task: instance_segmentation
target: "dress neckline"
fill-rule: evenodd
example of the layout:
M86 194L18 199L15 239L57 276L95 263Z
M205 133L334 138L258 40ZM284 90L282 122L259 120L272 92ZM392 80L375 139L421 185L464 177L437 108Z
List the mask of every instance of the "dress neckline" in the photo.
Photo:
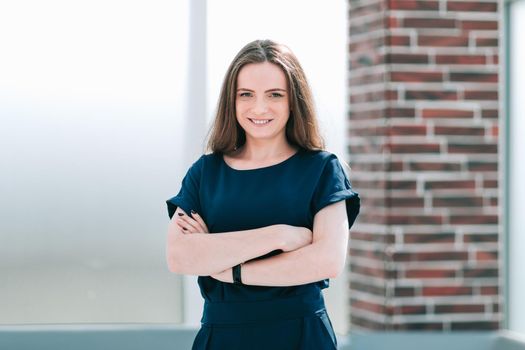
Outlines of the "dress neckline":
M292 155L286 159L278 163L262 167L249 169L237 169L230 166L224 159L224 154L220 154L220 158L225 167L231 170L232 171L241 173L242 172L251 172L263 170L277 167L283 165L287 163L293 159L304 150L300 147L298 151L297 151Z

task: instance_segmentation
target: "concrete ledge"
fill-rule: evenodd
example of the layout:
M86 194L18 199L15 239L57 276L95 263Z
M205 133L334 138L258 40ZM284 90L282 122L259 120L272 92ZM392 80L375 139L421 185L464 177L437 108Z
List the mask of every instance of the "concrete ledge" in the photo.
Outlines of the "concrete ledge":
M32 349L47 350L66 350L70 349L81 350L110 349L143 350L157 350L190 349L197 331L195 327L187 327L175 325L151 324L79 324L77 325L32 325L0 326L0 349L28 350Z
M422 331L420 332L358 332L352 333L350 337L351 343L349 349L354 350L422 350L493 350L493 345L498 337L498 332L434 332Z
M156 350L190 350L198 328L165 324L68 324L66 325L0 325L0 349L33 350L60 350L64 349L87 350L99 349ZM508 331L490 332L425 332L354 332L348 337L338 336L339 350L444 350L525 350L525 335Z

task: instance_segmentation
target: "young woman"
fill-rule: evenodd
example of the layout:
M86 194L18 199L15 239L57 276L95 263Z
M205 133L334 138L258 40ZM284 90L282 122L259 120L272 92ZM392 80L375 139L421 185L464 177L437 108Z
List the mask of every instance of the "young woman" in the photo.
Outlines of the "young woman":
M248 44L237 54L226 73L208 143L209 154L203 154L187 171L178 194L167 201L170 222L167 240L166 257L170 271L181 274L199 275L198 283L205 302L200 329L193 343L193 350L249 350L336 349L337 340L325 307L321 289L329 287L329 280L343 272L347 252L348 232L359 212L360 201L336 156L324 150L324 142L319 132L311 91L304 73L295 55L285 46L269 40L257 40Z

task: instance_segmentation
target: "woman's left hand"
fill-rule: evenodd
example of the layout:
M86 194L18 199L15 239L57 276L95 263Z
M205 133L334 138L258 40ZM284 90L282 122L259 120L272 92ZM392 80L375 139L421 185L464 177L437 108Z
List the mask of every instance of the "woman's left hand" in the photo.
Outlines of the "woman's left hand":
M186 214L177 217L175 221L185 234L192 233L210 233L204 221L199 214L192 212L192 217L190 217ZM212 277L220 281L228 283L233 283L232 268L223 271L209 276Z
M175 220L176 224L181 228L183 233L209 233L209 231L206 224L199 214L193 211L192 210L191 217L186 214L186 213L182 211L179 216Z

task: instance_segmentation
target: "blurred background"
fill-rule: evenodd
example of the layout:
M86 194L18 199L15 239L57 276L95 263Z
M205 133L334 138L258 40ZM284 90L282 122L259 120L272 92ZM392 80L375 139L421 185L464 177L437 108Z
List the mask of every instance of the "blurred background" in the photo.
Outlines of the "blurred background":
M287 44L299 58L313 89L320 125L329 150L350 163L352 186L363 198L361 215L351 232L347 273L331 281L330 289L324 291L334 328L341 338L358 331L513 331L525 334L524 235L525 122L524 114L525 1L491 0L467 1L436 0L350 1L189 1L0 1L0 326L67 324L173 324L198 327L203 305L195 277L170 274L165 264L165 242L168 219L165 201L177 193L186 170L203 152L225 70L237 52L249 41L268 38Z

